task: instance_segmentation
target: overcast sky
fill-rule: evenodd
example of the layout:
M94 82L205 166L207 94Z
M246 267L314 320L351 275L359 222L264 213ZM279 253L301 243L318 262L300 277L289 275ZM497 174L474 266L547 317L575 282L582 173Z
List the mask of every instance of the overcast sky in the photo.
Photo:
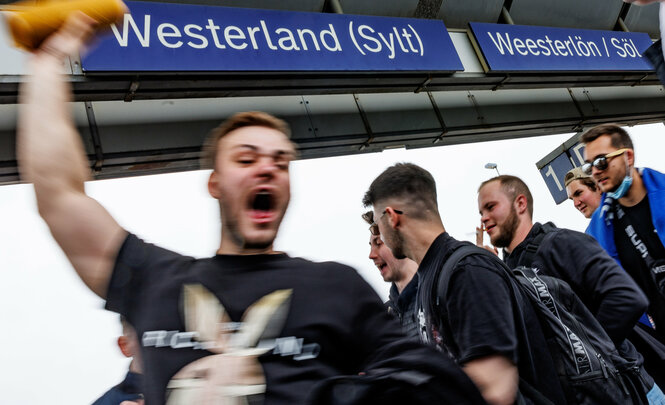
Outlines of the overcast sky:
M83 286L37 214L32 187L28 185L0 186L0 315L3 325L0 341L2 404L88 404L122 379L128 364L114 344L120 330L116 315L103 310L103 302ZM459 239L473 240L473 232L479 221L476 190L479 184L496 173L483 167L486 162L496 162L501 173L521 176L530 187L535 199L535 221L551 220L560 226L583 231L587 222L568 201L556 206L535 166L536 162L573 135L564 135L430 148L411 151L397 150L376 154L297 161L293 163L291 171L292 200L276 244L276 249L317 261L335 260L354 266L385 300L388 288L368 257L368 230L360 215L364 212L360 200L372 180L387 167L397 162L413 162L429 170L438 182L439 204L444 224L451 235ZM216 202L206 192L207 171L183 173L91 182L87 186L88 193L100 201L125 228L149 241L185 254L201 257L213 255L218 246L220 222ZM629 128L635 144L637 165L664 170L665 130L661 124Z

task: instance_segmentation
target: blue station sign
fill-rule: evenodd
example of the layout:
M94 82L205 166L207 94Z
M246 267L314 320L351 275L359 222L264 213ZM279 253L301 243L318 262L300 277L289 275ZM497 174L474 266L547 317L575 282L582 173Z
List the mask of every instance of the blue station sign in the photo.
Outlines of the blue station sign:
M105 71L339 71L415 71L448 72L464 70L443 21L431 20L297 12L128 1L129 12L122 22L112 26L110 32L99 39L98 43L82 60L82 67L86 72Z
M653 43L646 33L639 33L560 28L482 23L470 23L472 37L484 60L486 70L493 72L582 72L633 71L653 71L652 67L643 56L643 52Z

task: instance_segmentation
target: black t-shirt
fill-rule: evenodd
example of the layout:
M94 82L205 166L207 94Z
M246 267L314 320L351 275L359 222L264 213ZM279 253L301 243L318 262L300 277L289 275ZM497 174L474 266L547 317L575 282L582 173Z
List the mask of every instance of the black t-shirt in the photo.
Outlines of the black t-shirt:
M433 300L429 303L419 302L419 317L421 333L426 343L435 344L461 364L480 358L493 355L505 356L517 365L519 376L555 403L565 403L556 372L536 315L529 304L519 299L512 290L506 272L500 264L483 254L470 255L460 260L452 272L438 317L442 323L437 323L437 316L427 313L435 308L436 293L433 286L438 272L452 252L463 243L443 233L432 243L418 269L420 280L420 300ZM430 335L428 329L435 330ZM427 292L432 292L429 298Z
M618 254L623 267L633 278L650 300L649 311L658 326L665 329L665 300L659 293L653 279L650 268L638 253L634 245L629 238L624 227L621 222L615 219L614 225L614 238ZM645 196L642 201L632 207L621 207L625 214L626 222L633 227L638 237L646 246L651 257L655 261L665 261L665 248L660 240L653 223L648 196Z
M216 372L215 378L224 380L220 372L229 371L232 376L240 367L236 355L245 355L249 364L255 363L258 354L266 385L264 399L266 404L303 404L314 384L332 376L355 374L377 367L401 367L421 363L447 375L458 390L467 390L472 399L474 389L463 374L424 346L404 339L395 320L387 314L377 294L352 268L334 262L316 263L282 254L235 256L223 255L197 260L146 243L129 234L118 255L107 296L107 308L125 315L134 326L141 341L145 375L145 395L148 404L159 404L177 397L184 403L192 403L187 398L187 389L199 385ZM234 387L246 393L261 392L262 375ZM168 384L176 388L165 395ZM403 355L411 359L405 362Z

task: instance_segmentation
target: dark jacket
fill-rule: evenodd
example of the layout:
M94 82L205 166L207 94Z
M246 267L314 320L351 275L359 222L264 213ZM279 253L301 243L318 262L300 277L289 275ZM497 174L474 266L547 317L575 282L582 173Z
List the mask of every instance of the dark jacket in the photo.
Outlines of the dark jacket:
M537 268L545 274L566 281L604 328L617 347L627 338L635 324L647 307L648 303L647 298L632 279L607 253L591 236L567 229L561 229L549 222L545 224L535 223L528 235L510 254L504 256L504 260L511 269L526 264L524 255L527 247L538 234L548 232L542 241L531 266Z
M408 337L420 341L416 316L416 297L418 286L418 274L415 274L411 280L400 294L397 289L396 285L393 283L390 290L389 299L386 303L388 308L388 312L395 316L399 319L403 331Z
M142 398L141 392L142 394L143 375L131 372L128 372L124 380L119 384L113 387L101 397L95 401L92 405L119 405L122 401L136 400Z

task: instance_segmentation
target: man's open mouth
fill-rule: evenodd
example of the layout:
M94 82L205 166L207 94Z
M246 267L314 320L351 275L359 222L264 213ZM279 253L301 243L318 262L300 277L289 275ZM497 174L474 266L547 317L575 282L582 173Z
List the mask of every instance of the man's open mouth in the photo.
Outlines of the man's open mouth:
M273 221L275 214L274 210L275 204L275 197L269 190L257 190L249 199L248 205L250 216L255 222L259 222L261 223Z

